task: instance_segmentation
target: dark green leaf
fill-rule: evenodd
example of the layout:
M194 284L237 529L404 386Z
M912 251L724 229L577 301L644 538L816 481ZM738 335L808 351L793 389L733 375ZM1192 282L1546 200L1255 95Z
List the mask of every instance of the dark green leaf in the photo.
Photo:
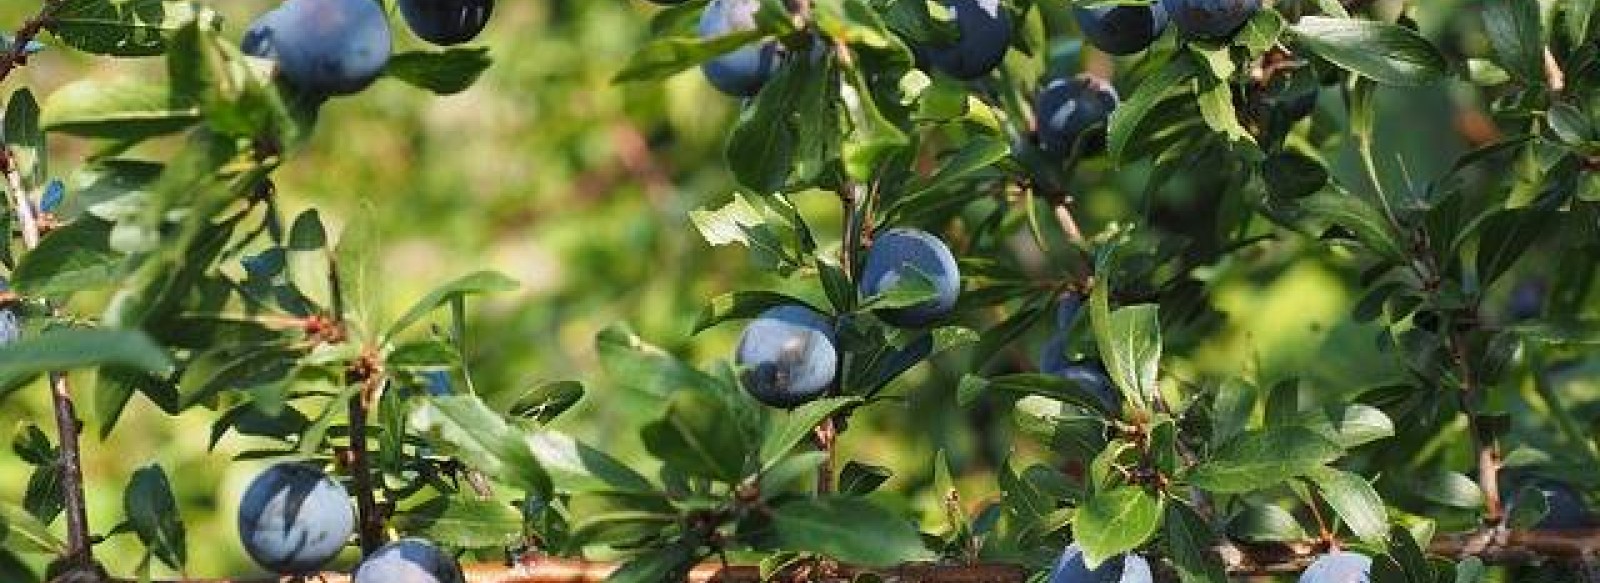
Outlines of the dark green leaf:
M167 372L172 365L167 353L144 333L130 330L95 329L55 329L0 348L0 378L16 378L27 377L50 371L70 370L100 366L126 367L158 374Z
M146 548L164 563L179 570L186 564L187 552L184 526L166 474L159 465L152 464L135 471L124 495L124 509L129 522Z
M777 292L757 290L747 290L727 293L713 298L703 310L697 319L692 333L698 333L709 328L730 320L754 318L769 308L785 305L800 305L810 307L807 303L791 296Z
M90 53L115 56L152 56L161 54L166 45L166 37L191 22L199 22L213 29L221 22L216 15L200 4L166 0L62 0L47 22L46 29L69 46Z
M522 537L522 515L513 507L503 502L458 496L435 498L394 516L391 523L394 528L423 537L435 543L457 548L476 549L480 548L497 549L517 543Z
M624 563L620 568L607 577L606 583L657 583L682 579L689 567L698 558L692 545L682 542L677 542L633 558Z
M911 522L863 498L851 497L831 497L827 498L805 498L786 503L774 509L772 515L775 539L782 548L819 553L841 561L869 566L891 566L906 562L932 559L932 555L924 545Z
M730 414L721 402L704 392L687 390L674 393L669 400L664 417L646 426L642 433L646 447L650 452L676 469L692 476L716 479L731 483L741 478L751 446L741 433L737 424L729 422Z
M44 133L40 129L40 108L32 93L25 87L12 93L5 109L3 130L0 134L11 155L13 166L22 179L24 188L35 190L41 188L49 175L47 165L48 159Z
M1131 162L1125 158L1125 152L1134 139L1141 123L1170 92L1180 87L1198 71L1194 63L1186 54L1180 54L1158 69L1156 73L1142 81L1129 98L1115 109L1108 123L1108 152L1111 160L1119 165Z
M1538 3L1516 0L1485 0L1482 4L1482 19L1491 44L1502 67L1521 79L1525 83L1537 85L1544 82L1543 52L1545 45L1542 32L1540 10Z
M32 295L61 295L104 288L115 282L122 256L111 249L110 240L112 225L93 217L84 217L51 232L43 238L37 248L23 256L13 276L12 283L19 292Z
M1212 551L1217 536L1203 518L1193 509L1180 501L1167 504L1164 526L1164 538L1169 556L1183 583L1227 583L1228 579L1224 568Z
M514 417L530 419L542 424L548 423L579 402L585 394L584 385L576 381L551 381L537 384L526 391L515 400L508 409L508 413Z
M1335 64L1384 84L1403 86L1418 86L1434 83L1447 75L1449 67L1442 54L1417 32L1389 23L1357 19L1304 16L1291 29L1294 37L1318 55Z
M1243 433L1218 448L1211 457L1196 467L1190 477L1191 483L1209 491L1224 493L1240 493L1269 487L1320 468L1325 463L1335 459L1343 452L1337 444L1306 428L1293 426L1285 426Z
M1277 505L1269 504L1247 504L1230 518L1226 528L1229 536L1246 542L1257 543L1289 542L1305 540L1309 536L1296 518L1290 513Z
M443 96L458 93L471 87L492 62L487 48L454 48L442 52L412 51L394 54L387 63L384 74L415 86Z
M1345 192L1321 192L1302 199L1301 208L1308 213L1320 219L1349 229L1362 244L1385 259L1400 261L1406 256L1399 237L1380 210L1364 199Z

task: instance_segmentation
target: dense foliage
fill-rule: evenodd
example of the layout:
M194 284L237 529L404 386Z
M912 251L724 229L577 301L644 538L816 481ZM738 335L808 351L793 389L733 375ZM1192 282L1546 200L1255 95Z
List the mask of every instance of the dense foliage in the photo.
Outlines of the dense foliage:
M588 64L616 77L605 93L645 93L688 78L740 99L719 159L659 155L698 170L663 176L653 152L696 141L660 100L642 108L650 135L622 128L624 170L653 207L710 203L683 213L659 212L631 252L650 257L660 231L694 232L704 240L672 253L683 273L643 266L609 281L617 289L673 278L668 320L644 335L622 323L599 329L592 354L604 373L565 382L544 370L506 372L507 351L545 342L478 310L519 284L498 272L472 270L413 294L370 202L332 229L320 210L286 203L280 178L302 165L342 163L315 154L350 102L390 94L382 76L443 96L465 92L492 64L527 57L469 44L490 19L524 11L479 1L290 0L235 23L200 3L157 0L46 0L2 47L7 75L34 53L73 50L165 66L129 80L87 77L38 99L26 85L6 94L1 162L9 202L0 397L46 396L49 410L26 410L12 450L29 468L19 503L0 502L0 579L187 571L197 545L170 470L153 463L130 473L111 513L85 506L74 401L90 402L99 437L113 436L136 396L175 420L203 416L211 448L231 434L252 439L235 460L280 460L243 492L237 523L246 551L266 568L291 574L320 568L332 551L288 548L271 531L350 542L363 556L357 581L425 572L436 581L460 578L453 560L553 555L618 561L611 581L669 581L704 560L759 565L761 574L812 577L913 563L1010 566L1051 579L1224 581L1231 574L1306 571L1305 581L1573 581L1597 525L1586 504L1600 488L1594 254L1600 244L1599 3L1589 0L1408 3L1403 1L689 0L651 10L648 36L625 63ZM723 184L698 172L727 165L733 189L672 200L672 183ZM94 563L91 547L137 540L139 564ZM618 13L557 2L552 19ZM606 238L615 227L583 224L577 236ZM83 445L125 454L116 438ZM381 176L389 159L356 163ZM46 139L87 144L65 154Z

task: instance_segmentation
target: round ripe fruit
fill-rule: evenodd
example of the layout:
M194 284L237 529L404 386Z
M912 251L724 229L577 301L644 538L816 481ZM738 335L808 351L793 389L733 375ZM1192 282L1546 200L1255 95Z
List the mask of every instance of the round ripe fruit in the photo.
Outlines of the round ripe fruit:
M1589 512L1581 494L1570 484L1556 480L1537 478L1526 482L1539 490L1543 495L1547 511L1543 518L1534 526L1538 529L1553 530L1563 530L1589 528L1596 525L1595 517Z
M256 20L247 31L241 43L243 52L254 56L274 59L288 85L319 96L347 95L361 91L370 85L384 69L391 52L391 34L384 12L374 0L289 0Z
M1035 105L1039 142L1044 151L1066 155L1072 153L1074 147L1079 147L1081 154L1095 153L1104 148L1106 124L1120 101L1117 92L1106 80L1090 75L1081 75L1072 79L1055 79L1046 84L1037 97Z
M1223 40L1231 37L1261 8L1261 0L1161 0L1174 23L1185 38L1196 39Z
M353 575L353 583L464 583L464 576L455 558L445 553L432 544L422 539L406 538L385 545L364 560Z
M721 55L704 63L701 68L708 81L716 88L726 94L737 97L749 97L755 95L776 70L780 62L779 46L771 41L762 41ZM702 14L697 31L702 38L711 38L756 28L754 17L760 6L760 0L711 0Z
M243 495L238 512L238 528L244 548L257 563L277 573L306 573L316 571L340 552L354 530L354 512L349 496L343 487L314 466L296 462L286 462L271 466L253 480Z
M935 292L934 297L912 306L879 310L877 315L886 322L899 327L921 327L948 316L955 306L961 287L959 268L948 246L934 235L921 230L909 228L896 228L878 234L866 256L860 284L863 296L871 297L893 290L903 279L921 276L930 280Z
M1526 320L1536 318L1541 314L1547 289L1546 285L1542 279L1529 279L1517 283L1511 292L1507 307L1511 320Z
M1167 26L1168 16L1165 7L1158 0L1148 5L1129 5L1094 8L1075 8L1074 13L1081 32L1090 43L1101 50L1113 55L1129 55L1144 50L1159 38Z
M944 0L944 5L952 12L959 37L953 44L926 47L927 59L937 68L952 76L963 79L973 79L987 75L1001 63L1009 47L1012 31L1009 15L1001 7L999 0Z
M741 385L757 400L774 407L791 408L818 398L832 388L837 372L838 359L833 323L829 318L807 307L796 305L785 305L768 309L747 325L740 338L735 355L735 362L740 372Z
M464 43L473 39L486 27L493 9L494 0L399 0L399 9L410 29L419 37L436 45L449 46Z
M1372 560L1363 554L1345 551L1337 551L1318 558L1312 565L1303 572L1299 580L1300 583L1367 583L1370 579Z
M1153 583L1153 573L1147 560L1137 554L1124 554L1105 561L1092 570L1087 567L1078 544L1074 543L1065 548L1049 574L1048 583Z

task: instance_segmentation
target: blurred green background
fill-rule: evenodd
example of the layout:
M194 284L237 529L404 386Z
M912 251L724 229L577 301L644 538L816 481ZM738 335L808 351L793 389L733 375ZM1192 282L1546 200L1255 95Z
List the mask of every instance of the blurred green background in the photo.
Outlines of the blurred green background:
M756 271L740 248L711 248L692 230L688 211L727 200L733 189L721 155L723 135L737 106L690 71L661 84L616 87L609 79L647 38L654 6L640 0L502 1L480 43L491 47L494 63L473 90L439 98L386 78L364 93L327 104L310 143L275 176L288 209L316 205L333 226L368 220L384 235L390 304L400 308L445 279L480 269L497 269L521 281L521 291L471 303L470 367L481 392L514 392L543 380L580 379L590 391L582 406L558 422L562 428L628 460L640 459L636 427L660 412L647 398L614 390L597 363L593 336L615 322L627 322L644 338L708 368L726 356L739 327L730 324L690 338L689 329L707 298L734 289L794 285ZM1207 267L1226 323L1173 364L1172 375L1189 382L1258 369L1263 379L1302 374L1320 391L1348 391L1392 377L1396 364L1374 352L1371 331L1347 322L1358 275L1352 262L1312 242L1288 239L1234 262ZM157 461L174 477L189 535L192 576L255 574L233 531L236 499L258 463L229 463L250 441L230 435L214 452L205 449L213 414L198 410L172 420L138 396L119 427L102 442L93 419L84 445L94 528L102 533L121 520L121 488L135 468ZM1027 458L1043 455L1028 443L1014 442L1004 410L963 411L954 406L954 387L967 361L955 353L911 373L892 391L907 397L854 421L843 452L896 470L891 488L914 490L926 481L933 449L949 449L970 501L993 497L992 466L1012 448ZM1453 132L1395 131L1399 128L1452 128L1452 103L1471 102L1458 91L1386 92L1382 139L1404 154L1411 173L1428 177L1466 147ZM154 63L136 65L49 49L6 82L6 91L26 85L42 98L79 76L134 75L157 69ZM1146 174L1089 165L1083 195L1087 231L1129 214ZM14 396L0 408L0 427L8 430L25 419L48 419L43 385ZM1419 16L1432 37L1466 27L1458 2L1429 0ZM831 197L820 194L801 196L802 206L825 241L836 241L838 218ZM97 551L111 568L129 573L141 557L136 541L119 536ZM0 499L18 501L25 485L24 465L10 453L0 456ZM215 2L235 37L270 1ZM91 150L86 143L55 137L53 171L63 177ZM1206 184L1180 180L1160 196L1210 205ZM0 2L0 28L13 28L35 9L34 0ZM424 48L422 42L396 26L398 49ZM1337 115L1337 96L1324 92L1321 115ZM1043 331L1017 347L1031 356Z

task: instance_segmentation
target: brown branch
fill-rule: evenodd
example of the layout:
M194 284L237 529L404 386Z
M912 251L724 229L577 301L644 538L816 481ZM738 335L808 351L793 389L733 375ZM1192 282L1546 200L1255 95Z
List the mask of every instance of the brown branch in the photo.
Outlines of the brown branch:
M1600 552L1600 529L1562 531L1483 531L1440 535L1428 546L1431 554L1447 558L1478 557L1491 564L1522 564L1551 561L1580 563ZM621 565L617 563L531 556L514 565L469 565L463 570L469 583L600 583ZM910 583L1024 583L1032 571L1020 566L997 564L950 565L919 563L881 569L840 565L826 581L849 581L860 574L875 574L885 579ZM1324 551L1316 541L1279 544L1224 544L1211 549L1232 576L1254 576L1294 573L1303 570ZM761 583L759 567L747 565L725 565L715 560L695 566L684 580L693 583ZM183 583L287 583L298 580L286 577L281 579L187 579ZM350 583L347 575L327 572L309 579L329 583ZM117 583L133 583L120 578Z
M63 503L67 526L67 547L63 557L72 569L91 569L93 562L80 451L80 440L82 424L77 415L67 374L61 370L48 373L60 452ZM0 174L3 174L11 205L18 217L25 246L30 251L37 247L41 238L41 231L34 204L23 181L15 157L8 148L0 143ZM10 69L10 59L0 61L0 80ZM15 49L8 56L17 53Z
M381 381L376 374L362 380L363 388L349 399L349 436L350 468L357 505L358 523L358 537L363 556L373 553L383 544L384 517L379 513L373 490L371 465L367 458L366 430L369 405L375 396L375 390Z
M59 6L62 0L46 0L37 15L25 22L11 39L11 46L8 51L0 54L0 82L8 77L12 71L26 63L27 56L27 47L51 20L51 15Z

